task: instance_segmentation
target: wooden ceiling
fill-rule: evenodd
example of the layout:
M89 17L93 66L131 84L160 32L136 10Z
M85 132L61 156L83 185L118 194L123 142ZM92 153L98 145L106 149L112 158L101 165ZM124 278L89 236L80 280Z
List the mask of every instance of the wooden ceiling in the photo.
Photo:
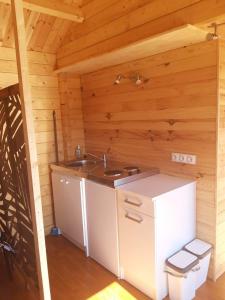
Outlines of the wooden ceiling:
M129 14L136 10L147 7L150 4L148 0L124 0L120 1L116 0L58 0L62 3L74 6L80 5L85 19L84 23L77 23L72 21L25 9L24 10L26 29L26 37L27 49L49 53L56 53L63 46L75 40L77 46L81 42L91 41L100 35L97 30L102 30L104 35L108 36L109 32L108 23L119 22ZM11 0L0 0L0 46L7 47L14 47L14 36L12 23L11 6L5 2L9 1ZM225 24L217 29L221 37L225 39ZM212 32L214 28L208 28L209 22L206 24L199 24L200 27ZM220 20L211 20L211 23L214 22L220 23L225 22L225 18ZM185 2L195 3L202 2L195 0L189 0ZM142 17L149 13L149 9L143 12ZM50 0L54 3L55 0Z
M50 53L56 53L57 49L61 46L63 40L70 27L75 23L69 20L68 20L55 17L33 11L24 8L25 21L26 27L26 34L27 48L28 50L39 51ZM12 20L11 7L9 4L1 3L0 1L0 46L14 48L14 36ZM62 0L61 2L75 6L77 6L78 0ZM79 3L82 7L82 3L86 4L89 0L79 0Z
M87 5L83 6L82 10L85 15L85 20L82 24L75 23L70 29L57 53L57 64L56 68L58 72L67 71L67 67L72 71L71 67L79 65L83 62L92 62L96 64L98 59L102 61L102 56L110 53L114 54L119 49L123 50L125 48L153 37L157 35L165 33L169 30L173 30L182 26L189 24L202 28L208 32L213 30L207 26L213 21L218 22L218 18L225 18L225 0L175 0L171 1L159 0L116 0L93 0L89 2L89 9L92 5L92 9L87 10ZM94 3L102 3L98 7L91 4ZM222 26L219 30L222 36ZM178 42L182 38L177 36ZM115 63L115 59L111 62ZM171 41L172 45L175 42Z

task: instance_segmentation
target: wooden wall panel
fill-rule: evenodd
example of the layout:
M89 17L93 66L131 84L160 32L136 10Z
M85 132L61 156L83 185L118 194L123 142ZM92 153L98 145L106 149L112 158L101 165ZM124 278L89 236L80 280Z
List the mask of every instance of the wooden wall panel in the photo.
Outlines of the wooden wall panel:
M61 123L60 100L58 85L58 78L53 72L55 61L55 55L38 52L28 52L29 65L31 89L33 106L33 112L35 123L35 128L38 156L39 170L41 186L41 191L43 206L44 221L46 233L48 233L53 224L51 190L48 164L55 161L55 152L53 128L52 111L56 109L60 157L62 160L63 158L62 128ZM0 88L3 88L18 82L15 53L14 49L0 47Z
M62 122L63 128L63 139L65 160L69 160L74 159L76 145L80 144L83 152L85 148L84 141L84 129L83 124L82 105L81 96L80 81L80 77L69 74L59 74L59 83L61 103Z
M86 150L98 154L104 152L108 154L109 158L126 162L131 165L136 164L159 167L162 172L180 176L187 176L197 180L197 236L215 245L216 205L215 191L216 187L216 144L217 92L217 42L213 41L194 45L189 47L171 51L140 60L110 68L82 76L82 91ZM171 152L191 153L197 155L197 165L178 164L171 161ZM150 80L146 83L138 87L128 79L123 79L119 85L113 85L117 74L122 74L128 77L132 76L136 71ZM213 263L209 274L213 275Z
M57 52L57 68L59 69L76 63L89 58L97 57L105 53L108 53L116 49L124 47L141 40L186 24L198 24L225 14L225 0L218 1L210 0L201 1L197 0L179 0L167 1L166 5L164 0L140 1L134 0L130 1L124 0L119 1L110 1L110 6L104 7L94 15L86 18L85 24L71 26L71 28ZM93 0L90 4L97 1ZM99 0L100 3L105 1ZM85 12L85 4L83 9Z
M217 214L217 218L216 247L216 276L218 277L225 272L225 43L224 39L219 41L218 62L218 80L219 78L218 87L219 87L218 91L219 95L218 100L218 129L217 152Z

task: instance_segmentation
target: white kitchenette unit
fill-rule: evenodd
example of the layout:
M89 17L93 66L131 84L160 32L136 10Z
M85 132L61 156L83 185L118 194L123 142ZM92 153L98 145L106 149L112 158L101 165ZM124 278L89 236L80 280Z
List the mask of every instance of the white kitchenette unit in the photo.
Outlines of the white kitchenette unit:
M61 168L60 173L53 168L52 177L56 223L61 229L64 236L77 245L86 249L86 254L95 260L118 277L129 282L153 299L162 300L168 293L166 274L164 271L166 259L190 241L195 238L195 195L196 185L194 181L161 174L151 176L118 186L116 189L99 183L74 176L63 174Z
M166 259L179 250L188 242L194 239L196 230L195 203L195 196L196 184L192 181L162 174L158 174L118 187L119 236L120 264L121 277L129 282L153 299L161 300L168 295L167 277L165 271L165 263Z

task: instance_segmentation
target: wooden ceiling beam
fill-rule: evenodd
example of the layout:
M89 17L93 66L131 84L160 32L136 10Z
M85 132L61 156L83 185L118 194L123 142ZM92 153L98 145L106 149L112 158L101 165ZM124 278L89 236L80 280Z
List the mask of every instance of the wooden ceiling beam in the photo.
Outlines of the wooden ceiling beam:
M164 52L172 50L183 47L186 47L196 43L200 43L206 41L207 39L208 32L192 25L187 24L187 25L182 26L144 40L122 48L94 57L76 63L61 69L55 70L55 73L67 72L71 72L75 74L85 74L109 67L115 65L119 65L126 62L133 61L146 57L151 56Z
M81 23L84 21L84 17L81 9L79 5L75 5L75 4L71 5L62 3L62 1L58 0L24 0L23 3L23 7L32 11L45 14L56 17L76 22ZM0 3L11 4L11 0L0 0Z

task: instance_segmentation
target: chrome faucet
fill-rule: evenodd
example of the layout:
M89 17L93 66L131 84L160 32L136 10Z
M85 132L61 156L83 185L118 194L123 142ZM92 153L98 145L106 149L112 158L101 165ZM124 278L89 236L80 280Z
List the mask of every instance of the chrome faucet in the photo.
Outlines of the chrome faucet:
M107 166L107 157L105 153L103 155L104 168L108 167Z
M87 153L85 154L93 157L104 162L104 168L108 167L107 166L107 157L105 153L104 153L102 157L97 156L91 153Z

